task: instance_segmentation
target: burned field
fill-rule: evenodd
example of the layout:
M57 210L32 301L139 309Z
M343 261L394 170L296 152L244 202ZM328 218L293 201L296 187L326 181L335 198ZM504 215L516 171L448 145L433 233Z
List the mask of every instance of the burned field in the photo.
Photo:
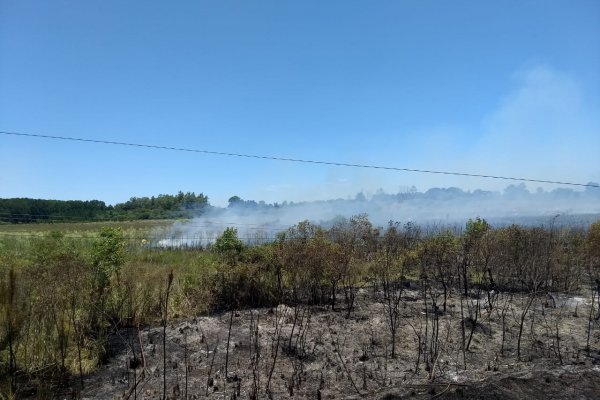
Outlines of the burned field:
M200 249L165 249L130 243L120 229L108 228L84 241L55 233L17 242L3 241L1 297L2 393L19 398L103 398L107 399L282 398L599 398L600 390L600 310L598 306L600 261L600 221L585 229L514 226L494 229L483 219L469 220L464 230L425 230L412 224L391 223L387 228L374 228L365 216L357 216L326 229L304 221L282 233L275 241L256 245L243 244L234 228L227 228L211 247Z
M393 357L390 317L383 291L369 287L358 290L355 308L349 317L343 308L335 312L328 307L303 305L241 310L183 321L175 320L168 323L165 355L162 346L162 327L123 331L119 334L127 344L110 362L85 380L84 398L161 398L166 373L167 398L383 398L600 398L600 335L596 331L590 339L590 351L586 350L588 316L592 300L560 294L537 296L532 300L523 294L504 294L497 297L492 307L484 299L468 298L463 301L463 314L467 315L480 302L480 314L475 324L470 317L461 318L460 296L453 295L448 301L446 313L438 308L422 288L405 288L400 295L395 350ZM166 355L166 371L162 368Z

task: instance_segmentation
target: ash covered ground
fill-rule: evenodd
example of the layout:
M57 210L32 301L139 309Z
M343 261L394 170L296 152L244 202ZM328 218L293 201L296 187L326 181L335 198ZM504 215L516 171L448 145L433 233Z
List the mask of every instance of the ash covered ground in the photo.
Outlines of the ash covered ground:
M447 398L452 399L504 398L523 399L600 399L600 331L597 320L591 321L590 350L586 350L591 299L589 295L571 296L557 294L536 297L524 319L521 343L521 361L517 356L518 335L522 313L527 302L526 294L506 294L498 298L491 311L480 297L482 311L475 324L465 319L465 335L467 340L473 326L473 336L468 350L463 355L460 298L456 293L451 296L445 313L438 308L434 318L430 300L426 309L422 290L412 288L404 291L401 299L395 358L391 354L391 333L381 293L368 286L358 292L355 308L348 318L342 302L335 311L328 306L300 305L237 311L185 320L170 320L166 330L166 371L163 366L163 328L159 326L121 331L113 340L113 357L95 373L85 378L83 398L113 399L117 398L156 399L163 396L163 373L166 372L166 396L173 399L281 398L332 399L340 398L413 399ZM463 317L478 299L463 299ZM229 355L226 347L230 330Z

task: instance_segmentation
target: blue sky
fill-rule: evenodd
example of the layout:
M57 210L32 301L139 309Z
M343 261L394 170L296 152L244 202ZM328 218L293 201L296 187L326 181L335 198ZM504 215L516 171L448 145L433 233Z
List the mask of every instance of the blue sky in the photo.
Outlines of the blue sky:
M263 155L514 176L579 182L600 181L600 3L596 1L233 1L148 2L144 1L26 1L0 1L0 130L90 138ZM113 203L139 196L190 191L206 193L213 204L224 205L230 196L269 201L326 199L382 189L391 193L413 185L422 191L435 186L502 190L508 182L477 179L298 164L24 138L0 135L0 197L30 197L68 199L98 199Z

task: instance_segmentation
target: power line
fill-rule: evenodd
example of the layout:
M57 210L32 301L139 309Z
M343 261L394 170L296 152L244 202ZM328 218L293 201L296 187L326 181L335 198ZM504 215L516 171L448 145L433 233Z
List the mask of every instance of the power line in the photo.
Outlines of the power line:
M339 166L343 167L364 168L396 171L458 176L528 182L587 187L600 188L600 185L548 180L481 174L434 170L417 169L365 164L361 164L316 160L260 155L227 152L156 145L124 142L61 136L48 135L14 132L0 131L0 134L24 137L39 138L58 140L84 142L98 144L104 144L135 147L186 152L214 155L280 161L311 164Z

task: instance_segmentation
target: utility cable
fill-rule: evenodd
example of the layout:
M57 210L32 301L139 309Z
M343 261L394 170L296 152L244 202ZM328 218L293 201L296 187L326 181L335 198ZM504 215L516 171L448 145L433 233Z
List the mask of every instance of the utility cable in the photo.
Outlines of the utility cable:
M0 131L0 134L24 137L41 138L56 140L84 142L98 144L104 144L135 147L186 152L225 156L290 162L347 167L376 169L396 171L459 176L503 180L517 181L539 183L587 187L600 188L600 185L560 181L516 177L448 171L395 167L378 165L362 164L328 161L304 159L274 156L249 154L186 148L167 146L136 143L72 137L15 132Z

